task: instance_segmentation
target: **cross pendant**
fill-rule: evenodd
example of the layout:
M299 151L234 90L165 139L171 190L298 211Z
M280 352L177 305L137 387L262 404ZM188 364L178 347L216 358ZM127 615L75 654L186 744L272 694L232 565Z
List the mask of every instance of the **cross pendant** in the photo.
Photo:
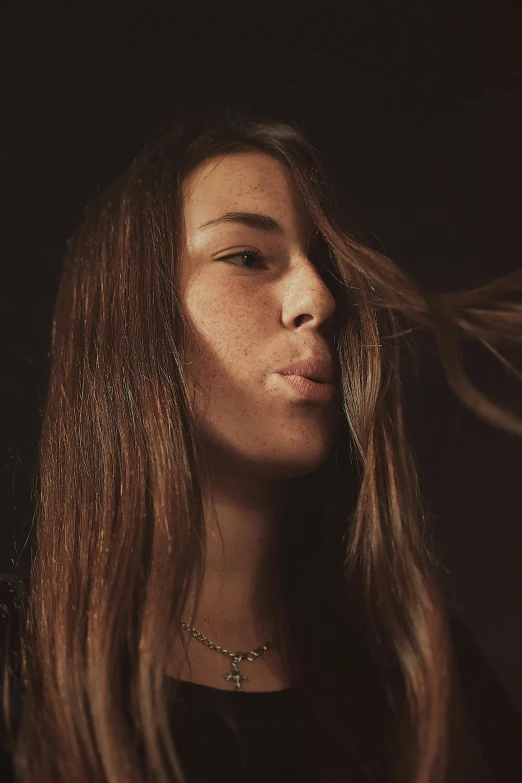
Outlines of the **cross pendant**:
M231 667L231 672L225 674L224 679L233 683L236 691L245 692L241 684L241 683L249 680L248 676L240 673L239 664L242 658L242 653L238 652L232 660Z

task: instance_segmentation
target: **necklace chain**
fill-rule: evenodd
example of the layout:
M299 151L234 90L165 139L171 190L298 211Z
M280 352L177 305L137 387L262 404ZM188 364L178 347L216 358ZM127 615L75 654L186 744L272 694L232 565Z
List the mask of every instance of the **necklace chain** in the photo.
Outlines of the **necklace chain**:
M210 649L215 650L233 658L242 655L241 660L247 660L251 662L255 661L258 657L262 656L276 645L279 633L283 626L279 625L274 639L257 648L246 653L232 652L212 642L203 634L192 627L188 626L186 622L182 619L181 621L182 627L193 635L193 637L205 644Z
M246 660L250 662L254 662L260 657L264 655L271 649L276 646L279 633L283 626L281 625L277 626L275 638L261 646L248 652L232 652L210 641L206 636L190 626L182 619L181 622L183 628L192 634L192 636L203 643L210 649L221 653L231 658L231 672L225 674L223 678L232 683L236 691L243 691L242 683L250 679L247 675L239 673L239 665L241 661Z

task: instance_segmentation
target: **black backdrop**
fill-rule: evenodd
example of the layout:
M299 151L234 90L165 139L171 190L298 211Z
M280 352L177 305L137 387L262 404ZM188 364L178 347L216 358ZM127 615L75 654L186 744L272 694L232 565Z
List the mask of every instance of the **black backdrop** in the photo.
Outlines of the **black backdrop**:
M368 239L435 290L471 286L520 267L522 63L515 6L425 2L346 3L342 14L322 2L320 11L291 15L267 8L255 13L192 11L189 16L165 9L101 12L64 10L52 13L16 4L1 10L2 103L7 114L0 126L3 169L0 306L2 322L1 403L2 414L0 572L27 569L33 506L30 480L45 389L52 309L67 236L75 227L90 196L110 182L139 150L146 137L178 107L239 101L301 123L317 146L325 150L348 191ZM427 338L416 384L406 383L408 427L421 472L422 487L432 512L434 534L455 601L492 667L522 712L522 623L521 440L486 425L457 401L447 386L432 340ZM468 372L484 391L522 413L520 388L483 348L468 346L462 352ZM520 350L509 349L506 356L522 367Z

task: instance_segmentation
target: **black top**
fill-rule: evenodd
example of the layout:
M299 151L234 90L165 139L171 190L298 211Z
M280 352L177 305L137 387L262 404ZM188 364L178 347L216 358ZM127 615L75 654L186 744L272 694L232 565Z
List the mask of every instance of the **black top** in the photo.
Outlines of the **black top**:
M206 783L212 781L251 783L304 781L303 756L294 730L295 720L294 688L270 692L234 692L182 681L172 721L174 735L183 766L190 783ZM230 720L231 716L237 720L235 726Z
M308 779L295 727L297 704L294 687L272 692L236 692L181 681L173 717L173 729L176 743L189 783L253 783L303 781ZM452 638L457 658L464 699L464 707L471 729L481 772L480 778L472 783L516 783L522 780L522 716L515 707L470 632L460 620L450 616ZM0 578L0 664L2 666L8 632L12 640L16 639L23 610L23 598L12 579ZM0 783L14 783L11 761L4 750L0 750Z

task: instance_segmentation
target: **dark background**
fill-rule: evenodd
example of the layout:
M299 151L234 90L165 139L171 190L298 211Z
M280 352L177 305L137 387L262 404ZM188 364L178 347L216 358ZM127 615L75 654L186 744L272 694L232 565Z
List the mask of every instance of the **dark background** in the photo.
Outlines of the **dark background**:
M515 5L414 2L346 3L342 14L322 2L320 11L286 15L276 8L250 13L200 11L185 15L164 9L102 12L61 10L52 14L20 4L2 7L0 42L4 121L0 124L2 163L2 210L0 304L3 349L0 384L2 413L0 571L24 571L28 566L32 512L31 477L45 386L52 310L67 237L80 220L87 200L111 181L139 151L147 136L177 108L239 101L283 119L298 120L316 146L325 152L351 197L366 238L435 290L477 285L520 266L522 62ZM420 339L424 351L416 384L406 383L408 425L426 499L432 514L431 526L456 604L494 670L522 712L522 625L521 438L491 428L462 405L448 388L431 339ZM487 393L522 414L520 388L481 346L464 346L462 353L470 377ZM500 348L521 369L520 349Z

